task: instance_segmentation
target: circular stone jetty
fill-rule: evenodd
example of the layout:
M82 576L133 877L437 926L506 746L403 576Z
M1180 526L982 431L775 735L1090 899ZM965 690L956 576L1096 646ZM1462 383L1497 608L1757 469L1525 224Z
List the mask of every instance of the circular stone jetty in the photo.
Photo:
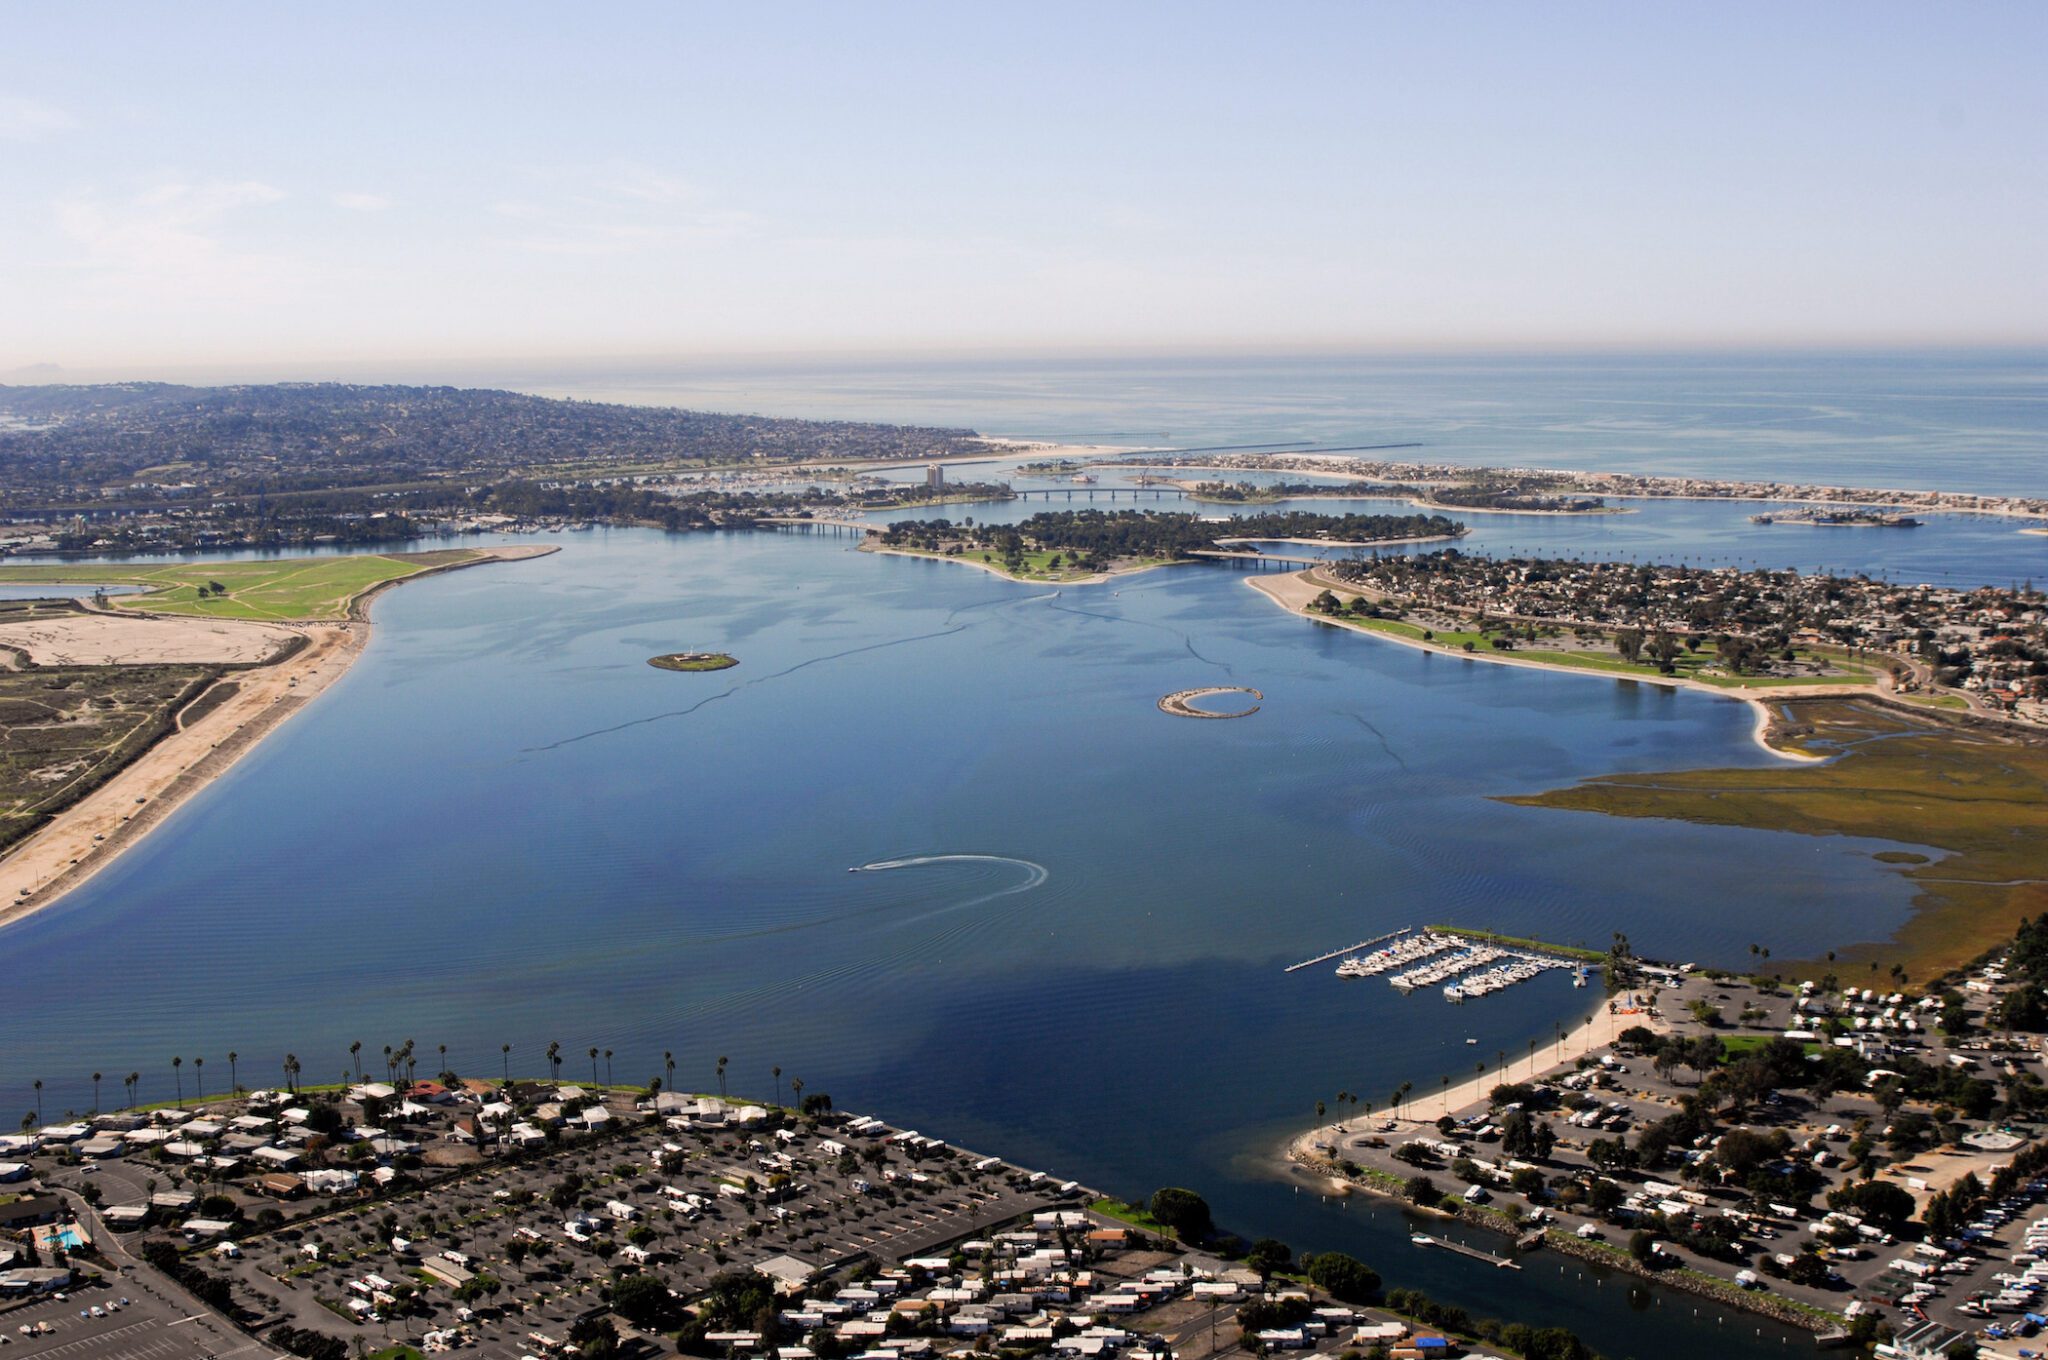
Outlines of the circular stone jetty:
M713 671L727 669L738 664L736 658L724 653L704 652L678 652L648 658L648 664L657 668L675 671Z
M1211 712L1193 707L1193 701L1213 695L1226 694L1244 694L1261 703L1265 696L1258 689L1240 686L1213 686L1181 690L1162 697L1157 703L1160 710L1171 715L1199 719L1227 719L1247 717L1259 711L1258 702L1238 712Z

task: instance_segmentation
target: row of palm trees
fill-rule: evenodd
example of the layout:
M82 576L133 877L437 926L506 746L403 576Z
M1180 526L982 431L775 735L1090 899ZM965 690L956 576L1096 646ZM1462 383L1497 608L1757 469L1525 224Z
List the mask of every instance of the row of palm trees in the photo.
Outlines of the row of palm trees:
M407 1039L399 1046L384 1045L383 1052L388 1084L398 1086L401 1071L408 1087L414 1083L418 1058L415 1040ZM585 1052L591 1063L593 1085L612 1086L614 1049L591 1046ZM348 1045L350 1064L341 1071L343 1085L364 1080L363 1041L357 1040ZM281 1065L287 1091L297 1094L302 1065L296 1054L287 1053ZM176 1104L182 1110L184 1103L183 1075L187 1059L175 1054L169 1062L173 1072ZM557 1041L548 1044L546 1054L552 1078L559 1082L563 1056L562 1045ZM136 1106L141 1072L132 1072L123 1078L127 1108ZM205 1100L203 1055L190 1059L195 1082L195 1100ZM231 1095L241 1095L238 1050L228 1052ZM729 1057L720 1055L714 1066L721 1098L726 1097ZM673 1051L663 1051L664 1087L673 1090L676 1066ZM36 1106L32 1119L37 1125L44 1121L42 1078L33 1080ZM511 1081L510 1058L514 1045L501 1043L501 1068L506 1083ZM94 1114L101 1110L102 1071L92 1072ZM783 1068L771 1066L777 1104L781 1105ZM442 1073L447 1070L447 1044L436 1045ZM804 1082L791 1078L792 1098L800 1100ZM30 1124L32 1117L23 1117L24 1128ZM600 1082L599 1058L604 1063Z

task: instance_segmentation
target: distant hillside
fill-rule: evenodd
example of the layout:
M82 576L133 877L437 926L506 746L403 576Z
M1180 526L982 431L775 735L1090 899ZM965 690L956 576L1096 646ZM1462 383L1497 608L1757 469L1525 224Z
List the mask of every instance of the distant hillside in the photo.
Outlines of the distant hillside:
M493 479L521 471L591 476L648 465L806 460L951 457L977 450L970 430L785 419L550 399L499 390L308 383L195 388L154 382L99 385L0 386L0 503L153 499L155 495L355 487L459 477Z

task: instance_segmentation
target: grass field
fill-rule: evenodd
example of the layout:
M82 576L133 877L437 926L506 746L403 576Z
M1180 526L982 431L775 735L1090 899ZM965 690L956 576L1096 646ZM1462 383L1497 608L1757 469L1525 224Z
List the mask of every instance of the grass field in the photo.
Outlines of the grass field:
M1840 685L1874 684L1879 673L1875 668L1828 655L1825 660L1842 674L1814 677L1737 676L1706 672L1717 661L1713 652L1683 653L1675 661L1675 674L1664 676L1653 663L1630 663L1618 655L1582 651L1550 650L1520 642L1511 650L1494 649L1490 636L1473 631L1435 630L1428 641L1454 650L1471 643L1473 655L1517 659L1620 676L1650 679L1684 679L1731 690L1825 684ZM1402 621L1345 615L1345 620L1369 630L1416 641L1424 641L1424 627ZM1795 653L1801 660L1820 659L1803 649Z
M1969 962L2011 936L2021 918L2048 911L2048 743L2036 738L1960 728L1853 699L1787 701L1790 724L1778 743L1837 758L1804 768L1725 769L1601 776L1564 789L1501 800L1514 804L1829 836L1845 835L1934 847L1950 853L1935 861L1914 863L1894 853L1885 862L1919 887L1914 914L1890 941L1842 948L1835 959L1786 964L1792 975L1817 975L1831 969L1846 978L1867 967L1876 973L1898 963L1920 982Z
M0 585L65 584L139 585L148 588L145 594L109 598L116 608L169 614L279 622L344 617L352 600L378 585L411 576L434 567L472 560L479 555L474 549L457 549L437 552L385 555L371 554L234 562L124 565L96 564L0 566ZM214 595L210 588L217 583L226 592Z

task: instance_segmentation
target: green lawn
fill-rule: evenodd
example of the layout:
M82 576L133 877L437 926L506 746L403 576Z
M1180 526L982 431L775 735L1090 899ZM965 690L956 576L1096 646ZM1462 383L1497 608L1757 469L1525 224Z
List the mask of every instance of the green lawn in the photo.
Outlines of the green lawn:
M929 557L941 560L967 562L995 568L1017 579L1038 582L1063 583L1086 579L1098 574L1072 566L1073 554L1048 550L1027 550L1021 554L1020 564L1013 568L999 552L982 549L968 549L955 553L946 553L906 546L887 546L884 551ZM1116 563L1116 571L1133 571L1166 564L1173 560L1165 558L1143 558ZM1056 557L1061 558L1061 566L1054 567L1051 560Z
M1654 664L1628 662L1617 654L1550 650L1520 642L1512 649L1493 648L1491 636L1476 632L1436 630L1428 641L1455 651L1470 643L1473 655L1516 659L1616 675L1658 679L1688 679L1726 689L1771 688L1825 684L1872 684L1878 676L1875 668L1829 656L1828 662L1845 674L1819 677L1735 676L1703 672L1716 661L1713 652L1685 653L1675 660L1675 674L1665 677ZM1403 621L1344 615L1342 619L1368 630L1421 642L1429 630ZM1796 655L1809 660L1812 654L1802 650Z
M1760 1049L1780 1035L1774 1034L1729 1034L1720 1036L1723 1048L1724 1062L1730 1062L1750 1052ZM1823 1053L1830 1046L1821 1042L1803 1041L1801 1046L1808 1055Z
M1164 1236L1173 1236L1172 1232L1150 1215L1145 1208L1112 1198L1102 1198L1092 1202L1089 1207L1092 1211L1125 1223L1144 1231Z
M141 595L109 597L115 607L163 613L261 621L293 621L344 616L351 600L379 584L417 574L435 566L474 559L476 550L458 550L400 555L371 554L253 561L126 566L119 564L0 566L0 585L65 584L139 585L151 588ZM200 589L216 583L226 588L225 594L201 596Z

